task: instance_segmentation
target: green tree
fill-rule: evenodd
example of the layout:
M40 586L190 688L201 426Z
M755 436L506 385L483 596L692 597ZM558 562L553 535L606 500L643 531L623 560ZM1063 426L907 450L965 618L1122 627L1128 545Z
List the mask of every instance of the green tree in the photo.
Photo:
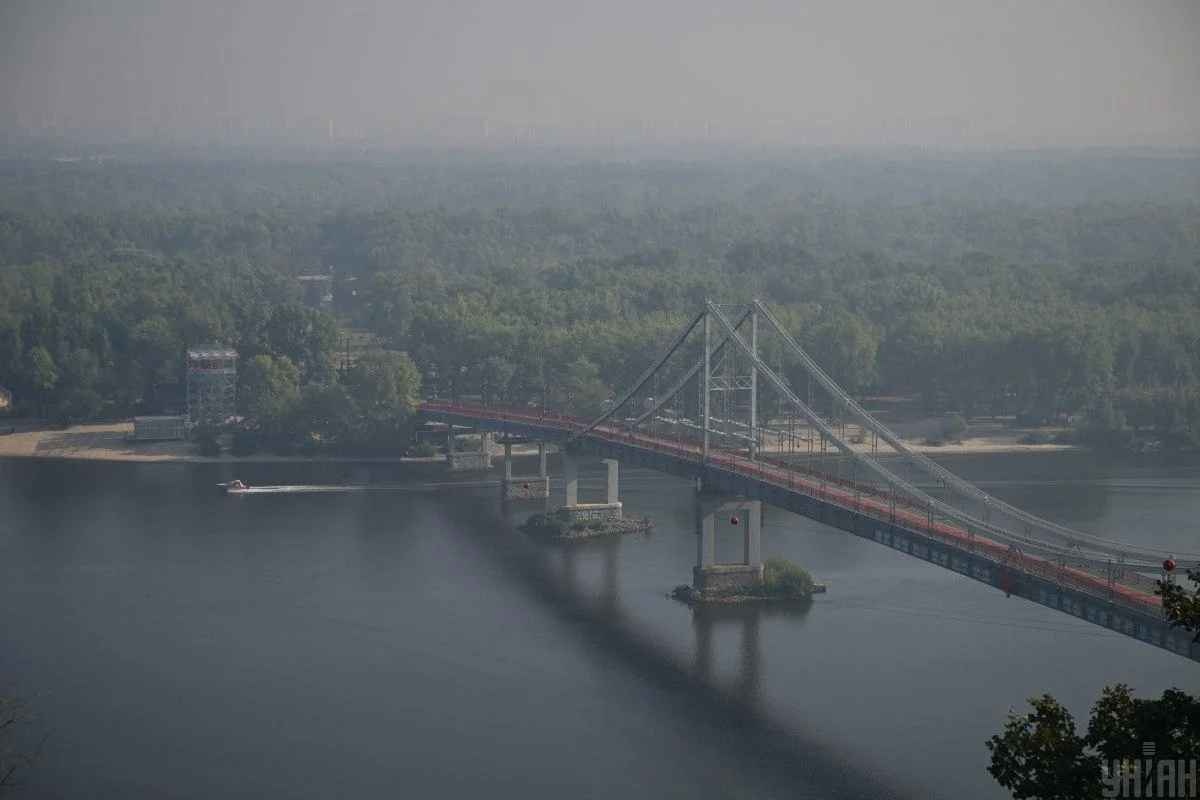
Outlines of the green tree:
M812 594L815 584L811 576L807 571L795 564L785 559L779 558L769 558L764 562L763 587L768 593L789 597L800 597Z
M365 315L370 327L389 342L398 343L406 341L412 321L414 305L415 282L413 277L400 272L393 271L376 273L372 276L366 302Z
M988 772L1018 800L1093 800L1100 796L1101 761L1098 756L1088 751L1083 738L1077 735L1074 719L1068 710L1048 694L1029 700L1033 710L1024 715L1010 714L1001 733L988 739L987 746L992 754Z
M406 416L414 411L419 400L421 384L420 374L415 365L405 352L378 351L362 355L346 374L345 382L363 411L369 418Z
M505 357L514 349L518 327L512 320L499 314L488 299L477 294L464 292L441 301L427 300L416 305L411 327L409 347L415 360L426 369L436 368L439 385L431 387L440 393L444 392L453 397L471 391L470 379L489 355Z
M1188 569L1187 578L1194 586L1190 592L1174 582L1158 581L1155 594L1161 597L1164 613L1173 628L1177 626L1194 635L1193 642L1200 642L1200 569Z
M560 382L553 388L555 403L570 413L588 416L598 414L611 393L609 387L600 379L599 367L583 355L568 364L561 374Z
M1134 697L1129 686L1119 684L1105 688L1094 707L1087 737L1088 744L1110 761L1143 757L1143 743L1155 743L1154 760L1193 758L1200 752L1200 699L1176 689L1167 689L1158 699Z
M199 426L192 431L192 438L197 453L202 456L211 457L219 456L222 451L219 439L220 429L213 425L204 424Z
M30 723L30 717L24 704L16 699L0 695L0 794L4 794L9 790L17 788L19 784L20 773L34 764L34 754L25 751L14 743L19 728Z
M483 402L487 404L507 399L510 385L516 372L516 365L501 356L488 356L480 366L480 391Z
M182 368L182 343L173 327L161 316L153 316L138 323L132 328L131 339L133 360L140 367L141 379L140 395L143 402L153 408L158 404L158 387L162 384L176 382Z
M874 384L877 379L876 361L879 342L878 334L860 317L847 311L839 309L826 314L817 324L812 334L813 356L845 390L854 395Z
M336 324L329 315L309 309L297 303L290 302L273 307L265 327L267 345L272 353L278 356L285 356L298 366L306 381L322 381L329 378L331 371L331 356L336 347L338 336Z
M351 442L360 422L360 412L345 387L339 384L314 384L304 386L288 429L291 444L305 448L334 447Z
M362 355L344 377L345 386L362 416L356 427L360 445L375 447L401 447L408 439L410 419L419 401L421 386L420 372L405 352L380 351Z
M242 412L252 420L261 429L269 433L277 432L290 416L299 400L299 371L294 363L286 356L273 357L268 355L258 355L243 364L239 371L239 385L238 399Z
M37 395L40 412L44 415L50 395L57 385L59 380L59 374L53 358L49 351L42 345L37 345L30 350L29 357L29 384Z
M1176 689L1168 689L1158 698L1135 698L1127 685L1107 686L1093 707L1086 737L1078 735L1071 714L1048 694L1030 701L1034 710L1024 715L1010 714L1003 731L986 742L991 753L990 774L1017 798L1037 798L1041 800L1090 800L1115 787L1114 782L1129 779L1126 765L1142 764L1141 775L1148 780L1145 791L1157 773L1157 761L1193 758L1200 749L1200 699ZM1154 756L1145 756L1144 744L1155 744ZM1155 796L1149 790L1126 796ZM1147 757L1152 762L1148 770L1142 760Z
M59 414L68 419L88 419L98 414L105 403L97 390L100 377L100 368L96 355L89 350L77 349L70 352L61 364L60 380L57 392L58 400L57 404Z

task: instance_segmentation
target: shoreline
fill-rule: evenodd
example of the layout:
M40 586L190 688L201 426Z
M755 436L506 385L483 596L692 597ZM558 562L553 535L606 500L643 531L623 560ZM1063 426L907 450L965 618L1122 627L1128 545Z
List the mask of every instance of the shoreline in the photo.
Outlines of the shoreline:
M435 456L347 456L327 455L305 456L280 456L267 452L253 453L249 456L236 456L231 452L224 452L219 456L201 456L194 452L194 444L184 440L162 441L131 441L128 437L133 431L133 422L97 422L63 428L35 428L25 432L0 434L0 458L10 459L27 458L42 461L82 461L142 464L443 464L447 458L441 453ZM511 449L515 456L536 455L537 450L522 444Z
M49 461L84 461L118 463L407 463L423 464L444 463L445 455L421 457L405 456L278 455L267 453L257 453L245 456L223 453L219 456L203 456L192 452L193 443L185 441L134 442L127 439L133 428L132 422L74 425L64 429L43 428L0 436L0 459L25 459Z
M959 442L933 445L905 440L910 449L926 454L989 454L1040 453L1082 451L1089 449L1081 445L1056 443L1034 444L1023 444L1019 442L1002 441L995 437L971 437ZM865 446L855 446L857 452L870 452Z
M54 454L13 454L0 452L0 460L25 461L72 461L98 463L160 464L215 463L244 464L287 463L371 463L390 464L413 463L417 464L444 463L444 458L435 457L299 456L254 455L241 457L228 454L216 457L182 455L175 457L146 457L107 455L103 453L78 455Z
M445 455L423 457L403 456L278 455L263 453L241 456L225 453L219 456L202 456L192 452L193 444L187 441L135 442L128 439L133 427L131 422L74 425L63 429L44 428L0 435L0 458L145 463L437 463L445 461ZM1076 451L1087 449L1075 444L1024 444L1017 441L1022 431L1006 431L999 435L967 437L963 441L935 446L916 441L906 441L912 449L930 455L1041 453ZM870 451L868 445L856 445L854 449L864 452Z

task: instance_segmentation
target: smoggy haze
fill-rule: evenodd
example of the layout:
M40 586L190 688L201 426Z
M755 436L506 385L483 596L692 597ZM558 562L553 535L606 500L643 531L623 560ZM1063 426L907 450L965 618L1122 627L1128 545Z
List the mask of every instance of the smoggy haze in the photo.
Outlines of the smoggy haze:
M501 144L519 141L555 144L702 141L795 145L1072 146L1108 145L1200 146L1200 2L956 2L804 3L794 0L705 3L689 0L574 2L563 0L509 0L505 2L218 0L5 0L0 7L0 129L7 134L96 135L182 141L328 141L366 140L387 144Z

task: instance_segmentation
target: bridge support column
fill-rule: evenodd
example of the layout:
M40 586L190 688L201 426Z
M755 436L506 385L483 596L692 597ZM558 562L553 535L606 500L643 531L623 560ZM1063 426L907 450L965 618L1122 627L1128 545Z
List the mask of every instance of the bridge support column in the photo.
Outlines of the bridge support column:
M504 462L503 495L505 500L543 499L549 498L549 479L545 470L545 448L544 443L539 443L539 457L540 465L539 476L514 476L512 458L512 441L506 439L503 443L504 451Z
M712 566L715 562L715 516L711 514L705 514L701 511L697 516L697 545L698 543L696 569L702 571Z
M761 501L755 500L749 502L748 508L745 509L743 529L744 533L744 564L749 566L756 567L761 571L762 566L761 545L761 526L762 514Z
M452 472L475 471L485 471L490 470L492 465L490 447L491 435L488 431L480 430L480 445L478 451L459 451L455 449L455 437L451 429L447 457L448 469Z
M623 508L619 498L619 463L614 459L604 459L607 469L606 500L602 503L580 503L578 499L578 463L575 457L563 451L562 455L565 489L565 504L561 510L570 516L573 520L591 522L618 520L623 518Z
M564 452L562 455L562 463L564 476L565 498L565 507L570 508L578 505L578 463L574 457Z
M605 463L607 468L606 497L606 504L613 505L619 504L619 462L615 459L603 459L603 463Z
M705 495L699 490L696 498L697 558L693 573L693 588L701 592L735 593L740 587L757 587L763 583L763 567L761 555L761 527L762 501L745 499L729 500ZM739 529L743 536L743 560L739 563L721 563L716 561L716 540L718 526Z

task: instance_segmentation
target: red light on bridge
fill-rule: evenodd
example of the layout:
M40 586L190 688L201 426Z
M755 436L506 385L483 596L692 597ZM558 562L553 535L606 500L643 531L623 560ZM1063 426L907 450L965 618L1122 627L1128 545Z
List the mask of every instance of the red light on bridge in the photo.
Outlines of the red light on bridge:
M1173 572L1176 568L1176 563L1173 559L1169 558L1163 561L1163 569L1167 572Z

